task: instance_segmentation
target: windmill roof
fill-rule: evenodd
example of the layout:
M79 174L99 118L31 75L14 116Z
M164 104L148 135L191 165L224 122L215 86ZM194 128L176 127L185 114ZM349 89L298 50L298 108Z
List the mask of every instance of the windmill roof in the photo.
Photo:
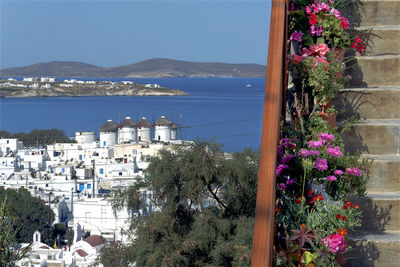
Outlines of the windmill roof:
M117 127L118 127L116 123L111 120L109 120L103 124L100 128L100 132L115 132L117 131Z
M139 126L137 127L150 128L152 127L152 124L144 117L141 118L143 119L140 119L137 125Z
M137 126L136 122L131 119L130 117L126 117L119 125L119 127L126 127L128 128L137 127Z

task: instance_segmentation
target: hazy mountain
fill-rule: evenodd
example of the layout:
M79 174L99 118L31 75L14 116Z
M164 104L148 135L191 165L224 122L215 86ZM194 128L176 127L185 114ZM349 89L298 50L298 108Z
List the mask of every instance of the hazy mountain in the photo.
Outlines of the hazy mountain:
M8 68L0 70L0 76L4 77L9 76L47 76L70 77L98 77L121 78L135 77L137 78L152 77L156 78L163 77L251 77L261 77L265 76L266 70L266 66L255 64L231 64L214 62L210 63L204 63L183 61L159 58L155 58L124 66L108 68L77 62L64 62L60 61L30 65L25 67L12 68Z

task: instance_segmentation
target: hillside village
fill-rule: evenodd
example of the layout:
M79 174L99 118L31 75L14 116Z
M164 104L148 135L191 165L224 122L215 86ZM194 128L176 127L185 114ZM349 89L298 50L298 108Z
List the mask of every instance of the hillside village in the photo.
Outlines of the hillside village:
M77 143L57 143L41 147L24 147L23 143L17 139L0 139L0 187L13 189L26 188L34 196L41 199L52 208L55 214L55 223L62 223L67 224L69 228L74 230L74 239L71 246L57 247L52 244L43 244L39 230L33 234L31 251L29 257L19 262L19 267L29 261L35 266L58 266L79 267L90 266L94 263L101 248L108 242L127 242L128 238L122 231L128 229L130 219L136 216L145 216L156 208L151 205L149 198L152 192L149 188L142 188L142 207L138 210L123 210L114 215L111 204L107 200L107 193L114 189L123 189L134 184L137 179L143 177L143 172L148 165L145 157L156 156L161 149L172 149L174 145L189 143L178 139L177 126L162 115L153 125L144 116L137 123L128 116L118 124L109 119L100 128L98 141L95 132L76 132L75 139ZM23 248L29 244L22 244ZM83 237L89 233L88 238Z

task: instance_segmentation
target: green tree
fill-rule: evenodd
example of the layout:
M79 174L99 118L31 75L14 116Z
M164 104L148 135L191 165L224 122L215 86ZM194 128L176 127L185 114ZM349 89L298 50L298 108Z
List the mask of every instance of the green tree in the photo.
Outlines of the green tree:
M145 185L152 190L151 202L153 206L162 207L161 211L153 212L148 216L140 217L132 220L132 243L127 246L119 245L110 248L104 249L99 261L106 266L125 266L129 263L136 263L136 266L245 266L250 264L250 260L255 209L258 162L258 153L251 150L227 155L222 152L220 146L212 143L196 142L188 146L180 146L172 151L161 151L159 157L150 158L144 181L140 181L141 186L134 186L123 192L115 192L112 201L113 206L118 209L125 207L129 209L138 209L142 196L138 187Z
M65 135L64 131L60 130L53 128L55 129L49 129L43 130L35 129L28 133L21 132L12 134L6 131L0 131L0 138L17 138L22 141L24 145L28 146L45 145L54 143L58 142L59 143L70 143L75 142L69 138Z
M15 229L19 229L16 220L11 215L9 211L9 205L7 201L7 197L5 196L0 206L0 267L14 266L16 261L22 259L29 250L29 246L22 251L18 248L16 238L16 233Z
M0 188L0 198L3 200L6 194L12 205L8 205L8 210L11 217L18 221L20 227L14 226L16 241L22 243L27 243L31 242L34 231L39 230L44 238L44 241L50 237L52 237L52 228L51 226L55 217L54 212L41 200L32 196L27 190L23 189L16 190L10 189L4 189ZM0 199L0 203L3 203ZM48 243L52 245L50 241Z

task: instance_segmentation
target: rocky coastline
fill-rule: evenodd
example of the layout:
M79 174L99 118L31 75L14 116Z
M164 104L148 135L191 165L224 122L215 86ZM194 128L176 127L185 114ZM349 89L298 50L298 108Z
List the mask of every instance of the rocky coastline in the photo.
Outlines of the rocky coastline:
M103 81L105 82L97 82L90 84L85 83L81 84L75 83L51 82L29 82L4 80L0 80L0 97L5 98L45 97L86 96L179 96L188 95L188 93L180 90L167 88L156 85L146 85L133 83L113 82Z

